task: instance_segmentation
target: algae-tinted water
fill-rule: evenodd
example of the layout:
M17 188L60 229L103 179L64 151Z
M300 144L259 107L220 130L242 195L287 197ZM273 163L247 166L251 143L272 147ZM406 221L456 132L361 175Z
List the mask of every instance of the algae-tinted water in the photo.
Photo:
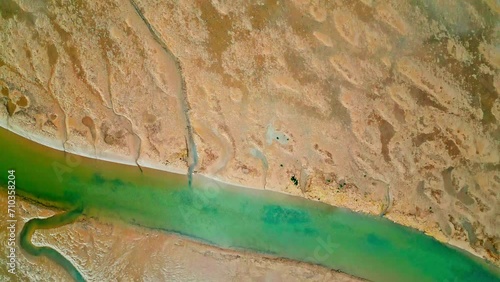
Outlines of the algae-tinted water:
M79 208L65 213L58 214L46 219L41 219L37 218L29 220L24 226L20 234L20 244L23 249L31 255L38 256L44 255L61 265L70 275L76 282L85 281L83 277L71 262L54 249L47 247L40 247L36 246L31 243L31 238L34 232L38 229L47 229L54 228L73 222L82 212Z
M323 204L272 192L240 188L223 184L200 176L195 176L192 189L188 188L187 177L180 175L147 169L143 173L136 167L77 157L44 147L19 137L5 130L0 130L0 146L3 150L0 160L0 172L15 168L18 193L41 203L67 210L83 207L83 215L118 220L147 227L180 233L222 247L251 250L288 258L320 264L357 276L376 281L499 281L498 269L466 253L445 245L419 232L393 223L382 218L363 215ZM7 177L0 177L0 184L4 185ZM49 252L45 249L39 249L40 253Z

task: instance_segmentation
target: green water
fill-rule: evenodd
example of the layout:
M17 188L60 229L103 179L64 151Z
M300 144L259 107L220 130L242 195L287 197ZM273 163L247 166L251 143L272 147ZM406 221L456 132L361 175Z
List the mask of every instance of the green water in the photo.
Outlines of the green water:
M147 169L141 174L137 167L122 165L79 157L53 150L31 142L2 129L0 133L0 146L3 150L0 160L0 173L4 172L5 176L0 178L0 185L6 185L7 169L16 169L17 193L43 204L67 210L83 209L83 216L94 216L182 234L221 247L250 250L308 262L316 263L360 277L375 281L500 281L498 269L466 253L447 246L419 232L393 223L383 218L369 216L311 201L268 191L245 189L220 183L198 176L193 178L193 189L188 188L186 176ZM42 220L23 234L21 241L29 253L49 256L70 271L76 269L65 266L65 258L56 258L49 247L30 251L30 232L37 228L52 228L55 222L64 223L71 221L75 213L69 212L54 220Z
M85 281L84 279L77 269L62 255L54 249L47 247L40 247L36 246L31 243L31 237L37 229L49 229L58 227L72 222L80 216L82 211L81 209L76 209L65 213L58 214L49 218L41 219L36 218L29 221L25 224L20 234L20 244L23 249L30 254L36 256L46 256L61 265L70 275L76 282Z

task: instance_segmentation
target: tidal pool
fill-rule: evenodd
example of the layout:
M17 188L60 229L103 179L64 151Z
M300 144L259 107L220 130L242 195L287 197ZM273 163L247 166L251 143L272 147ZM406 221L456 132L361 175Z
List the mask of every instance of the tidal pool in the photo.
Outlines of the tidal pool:
M5 176L0 178L0 186L6 187L8 169L16 170L17 194L44 205L55 207L67 212L48 219L36 219L27 223L21 234L21 247L31 255L45 255L59 263L77 280L85 279L68 260L51 248L34 246L29 239L37 228L50 228L71 222L79 216L90 216L177 233L214 245L226 248L255 251L282 257L319 264L373 281L500 281L499 269L465 252L442 243L413 229L396 224L384 218L355 213L351 211L275 192L242 188L218 182L199 175L194 175L192 188L188 187L187 176L145 168L142 173L137 167L77 156L52 149L20 137L4 129L0 129L0 173L4 172Z

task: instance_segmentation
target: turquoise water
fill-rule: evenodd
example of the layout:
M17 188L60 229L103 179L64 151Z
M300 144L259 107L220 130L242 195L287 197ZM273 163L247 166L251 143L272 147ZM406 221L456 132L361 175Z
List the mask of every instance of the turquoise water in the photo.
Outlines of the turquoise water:
M383 218L364 215L312 201L268 191L245 189L224 184L195 175L193 179L193 189L189 188L185 176L145 168L143 173L136 167L78 157L44 147L26 140L4 130L0 130L0 147L5 149L0 159L0 172L15 168L18 193L37 202L65 210L83 209L82 216L93 216L182 234L215 245L227 248L250 250L322 265L374 281L500 281L498 269L471 255L441 243L412 229L395 224ZM30 251L29 232L25 232L20 238L28 252L48 256L59 262L49 248ZM40 221L31 229L54 227L54 222L65 223L72 220L63 217L51 222ZM5 185L6 177L2 177L0 184ZM68 218L75 213L65 213Z

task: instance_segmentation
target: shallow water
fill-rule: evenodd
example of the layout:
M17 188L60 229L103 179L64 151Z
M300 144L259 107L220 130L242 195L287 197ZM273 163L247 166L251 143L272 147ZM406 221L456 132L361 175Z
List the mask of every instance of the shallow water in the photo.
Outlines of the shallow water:
M5 177L0 178L0 185L5 185L7 169L15 169L18 194L43 204L66 210L83 209L83 216L94 216L182 234L215 245L228 248L250 250L298 260L316 263L374 281L500 281L498 269L471 255L443 244L415 230L395 224L383 218L364 215L320 203L269 191L246 189L221 183L199 176L194 176L191 190L186 176L146 168L142 174L137 167L84 158L47 148L1 129L0 147L4 149L0 159L0 172L5 170ZM20 238L22 245L30 253L47 256L61 263L51 248L40 248L30 251L30 234L37 228L53 228L56 222L65 223L76 214L69 212L54 220L40 220Z
M36 218L28 221L24 226L20 234L20 245L25 251L34 256L46 256L60 265L67 271L76 282L85 281L83 277L77 269L72 264L72 263L61 254L52 248L46 247L40 247L36 246L31 243L31 237L37 229L49 229L58 227L72 222L78 218L82 212L79 208L65 213L61 213L46 219L42 219Z

